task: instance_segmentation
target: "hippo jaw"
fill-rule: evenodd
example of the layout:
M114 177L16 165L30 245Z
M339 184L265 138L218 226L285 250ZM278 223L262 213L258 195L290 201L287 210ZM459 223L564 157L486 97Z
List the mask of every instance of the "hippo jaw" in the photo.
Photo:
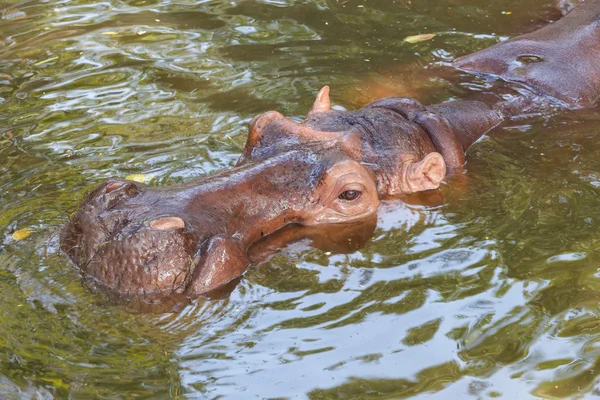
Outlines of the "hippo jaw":
M355 221L374 216L379 204L374 178L364 167L334 149L323 154L306 150L289 152L259 163L250 163L192 183L169 188L151 188L136 182L112 179L102 184L88 195L62 232L61 247L80 268L85 277L118 294L127 296L185 294L201 294L221 286L241 275L249 265L247 250L253 243L291 223L314 225Z

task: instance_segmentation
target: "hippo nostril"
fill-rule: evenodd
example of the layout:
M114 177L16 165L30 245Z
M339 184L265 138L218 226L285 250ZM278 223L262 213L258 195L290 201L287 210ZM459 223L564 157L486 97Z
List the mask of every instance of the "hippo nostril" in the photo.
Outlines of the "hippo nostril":
M109 210L127 200L136 197L141 193L136 182L121 180L111 179L106 181L92 193L91 198L94 199L100 203L105 205L105 209Z
M105 192L105 193L109 193L113 191L122 187L123 185L123 183L117 182L113 182L115 183L111 183L106 187Z
M185 227L185 223L182 218L176 217L164 217L153 220L149 222L149 226L153 229L161 230L165 231L170 230L180 229Z

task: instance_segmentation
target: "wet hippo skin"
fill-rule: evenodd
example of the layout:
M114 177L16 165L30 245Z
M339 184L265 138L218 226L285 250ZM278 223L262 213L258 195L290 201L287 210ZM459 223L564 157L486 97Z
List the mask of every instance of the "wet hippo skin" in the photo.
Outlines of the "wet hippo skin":
M185 185L163 188L152 188L136 182L112 179L104 183L88 195L62 232L61 247L80 268L85 277L124 295L203 293L228 282L241 274L249 264L246 250L259 239L291 223L309 225L349 222L374 216L378 208L379 200L371 172L335 147L326 148L315 144L281 153L259 163L248 162L233 169Z
M600 0L587 0L571 10L565 17L534 32L519 36L456 60L454 66L467 72L494 75L510 82L522 83L539 94L548 95L563 102L566 107L573 108L590 107L596 103L600 94Z
M428 108L411 99L389 98L372 103L352 113L330 110L329 87L323 87L303 124L272 111L262 114L251 121L247 143L235 168L182 185L154 189L140 183L116 179L108 180L88 195L62 232L61 247L80 268L85 278L114 292L125 296L201 294L223 285L242 274L250 263L247 251L256 242L290 224L309 226L346 223L374 218L381 198L438 188L449 168L460 167L464 162L464 151L474 140L501 120L498 112L484 105L458 102L449 108L443 106ZM462 125L461 113L464 107L479 111L481 118Z
M310 226L361 221L373 218L382 198L436 189L449 172L462 167L468 147L504 119L525 114L545 112L547 102L568 109L594 105L600 92L597 23L600 12L600 0L586 0L561 20L543 28L457 60L455 66L465 71L498 76L519 86L514 93L498 92L483 99L454 101L427 107L413 99L398 97L380 99L356 111L331 110L328 87L322 88L304 122L298 123L273 110L260 115L251 122L247 143L235 168L182 185L162 188L152 188L136 182L114 179L106 181L88 195L62 231L61 248L81 270L84 277L116 293L127 296L154 295L191 295L205 293L221 286L241 275L249 265L248 248L263 238L291 224ZM573 69L566 68L569 58Z
M353 113L341 113L330 110L328 92L326 87L321 90L305 122L301 125L276 112L263 113L251 122L249 137L237 167L184 185L164 188L152 188L140 183L114 179L107 181L88 195L62 232L61 247L80 268L86 278L124 295L204 293L238 277L248 266L247 250L253 243L289 224L314 225L351 222L373 217L379 206L380 197L437 188L446 174L446 162L425 129L408 118L428 120L431 113L417 103L403 99L388 99L385 104L375 103ZM458 165L465 160L460 144Z

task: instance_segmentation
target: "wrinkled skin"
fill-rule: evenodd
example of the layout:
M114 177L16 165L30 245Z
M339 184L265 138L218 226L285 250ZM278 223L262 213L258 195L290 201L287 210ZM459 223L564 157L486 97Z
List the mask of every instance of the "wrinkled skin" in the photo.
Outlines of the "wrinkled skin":
M378 100L356 111L343 112L330 109L329 88L322 89L305 120L300 124L272 110L252 120L246 146L235 168L183 185L155 189L135 182L114 179L105 182L87 196L62 232L61 247L81 269L85 278L117 294L130 297L165 295L185 296L205 293L220 287L240 276L250 264L249 250L253 244L291 224L310 227L372 220L383 198L437 189L447 174L465 163L465 152L477 139L507 118L533 112L544 112L544 103L551 102L567 108L589 107L595 103L600 93L600 60L598 24L600 12L600 0L587 0L556 23L457 60L454 65L463 71L493 75L522 86L514 93L497 93L478 100L455 101L426 107L414 99L394 97ZM290 240L298 237L292 234L279 234Z
M86 279L126 297L168 295L201 294L214 289L241 275L250 264L247 249L258 240L290 224L309 226L346 223L373 218L379 206L380 198L437 188L446 175L447 167L460 167L464 162L464 150L474 139L467 134L443 136L452 134L451 121L444 117L444 108L435 113L412 99L389 98L371 104L356 112L339 112L330 109L328 89L324 87L303 124L299 124L276 112L263 113L252 121L248 140L237 167L184 185L164 188L152 188L136 182L113 179L102 184L88 195L62 232L61 247L81 269ZM498 114L486 107L478 124L488 129L498 121ZM444 134L436 136L429 133L437 130Z
M317 144L279 154L259 163L249 162L228 171L184 185L165 188L151 188L140 183L122 180L109 180L88 195L61 235L61 247L82 270L84 275L118 293L129 295L192 294L204 293L228 282L241 274L249 264L247 249L261 238L289 224L317 225L330 222L344 223L371 217L377 212L379 201L372 175L368 170L334 147L328 148Z

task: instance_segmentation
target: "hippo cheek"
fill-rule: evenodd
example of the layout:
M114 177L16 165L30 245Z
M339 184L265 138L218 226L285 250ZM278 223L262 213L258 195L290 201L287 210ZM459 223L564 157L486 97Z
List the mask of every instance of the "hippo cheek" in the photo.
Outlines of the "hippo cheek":
M250 264L246 251L243 244L240 240L224 235L217 235L203 243L196 259L198 260L189 286L187 292L193 294L201 294L219 287L242 275Z

